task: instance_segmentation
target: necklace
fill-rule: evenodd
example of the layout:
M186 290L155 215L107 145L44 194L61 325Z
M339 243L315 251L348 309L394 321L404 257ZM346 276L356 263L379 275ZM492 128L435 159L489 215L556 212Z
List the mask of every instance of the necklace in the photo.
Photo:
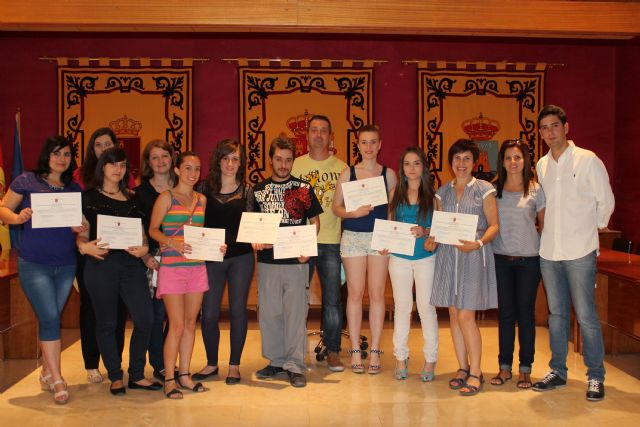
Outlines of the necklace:
M45 182L51 190L63 190L65 187L63 183L58 184L60 185L56 185L56 184L51 182L48 177L44 177L46 178L43 178Z
M111 195L115 195L121 192L120 191L118 188L118 190L114 192L110 192L105 190L102 188L100 188L99 191L104 194Z

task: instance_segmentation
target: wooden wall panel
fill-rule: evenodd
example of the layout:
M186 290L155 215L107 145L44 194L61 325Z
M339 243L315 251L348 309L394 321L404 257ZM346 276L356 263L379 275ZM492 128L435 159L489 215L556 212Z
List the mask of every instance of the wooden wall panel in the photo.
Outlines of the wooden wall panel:
M200 32L214 31L352 33L508 36L547 37L631 38L640 34L640 3L632 1L591 1L435 0L262 0L258 2L245 0L148 0L144 1L68 0L60 3L47 0L0 0L0 29L16 31L32 30L37 31L89 31Z

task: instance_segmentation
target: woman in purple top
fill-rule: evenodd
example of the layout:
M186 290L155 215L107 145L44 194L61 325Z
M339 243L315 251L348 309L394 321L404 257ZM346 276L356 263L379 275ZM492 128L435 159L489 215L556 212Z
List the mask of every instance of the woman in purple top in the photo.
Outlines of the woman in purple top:
M22 174L15 178L0 205L0 220L7 224L25 224L18 253L18 269L21 286L35 312L39 325L39 336L43 357L43 369L39 377L43 390L54 392L54 403L65 404L70 399L66 383L61 374L60 316L72 285L76 264L75 238L74 233L80 231L81 227L39 228L32 228L31 195L37 193L56 193L79 192L81 188L71 180L76 165L71 153L71 143L62 136L54 136L47 139L40 153L36 169Z

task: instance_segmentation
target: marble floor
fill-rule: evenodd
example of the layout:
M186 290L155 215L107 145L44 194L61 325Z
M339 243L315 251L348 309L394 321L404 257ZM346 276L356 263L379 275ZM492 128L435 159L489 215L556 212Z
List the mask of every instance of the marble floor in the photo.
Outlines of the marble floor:
M607 358L606 400L594 403L585 400L585 369L580 356L570 351L568 359L569 379L567 388L545 393L518 390L513 380L499 388L486 383L479 396L463 397L448 388L447 381L457 368L447 325L440 322L440 355L434 383L422 383L418 376L422 366L420 330L413 326L410 344L412 355L408 380L398 382L393 378L392 323L386 322L383 339L383 373L376 376L354 374L347 370L343 373L330 373L323 362L316 362L312 351L318 338L309 339L308 387L300 389L291 388L285 377L270 381L256 380L254 372L266 365L260 354L260 335L253 322L249 333L241 367L243 378L241 385L225 386L226 363L221 364L221 378L206 382L207 392L200 394L186 393L182 401L169 401L159 392L128 390L124 398L109 395L107 382L96 385L87 383L76 332L66 332L65 339L71 343L63 352L63 369L72 399L67 405L59 406L53 403L51 394L40 390L35 361L0 362L3 372L2 381L16 382L0 393L0 426L155 426L424 426L430 425L449 426L604 426L620 427L636 425L640 411L640 355ZM496 373L497 327L495 320L481 321L484 355L482 366L487 379ZM547 329L538 327L536 362L533 372L534 380L544 375L549 357ZM191 372L199 370L205 361L203 345L198 335ZM221 353L223 361L228 353L228 327L223 327ZM11 381L18 371L25 371L25 377Z

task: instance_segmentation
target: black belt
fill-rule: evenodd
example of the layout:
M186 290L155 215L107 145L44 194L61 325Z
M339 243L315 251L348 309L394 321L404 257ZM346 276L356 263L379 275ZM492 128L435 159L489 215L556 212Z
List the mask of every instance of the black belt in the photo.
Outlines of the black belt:
M502 260L509 261L517 261L530 259L534 258L538 258L538 256L531 256L527 257L521 256L512 256L508 255L496 254L494 252L494 256Z

